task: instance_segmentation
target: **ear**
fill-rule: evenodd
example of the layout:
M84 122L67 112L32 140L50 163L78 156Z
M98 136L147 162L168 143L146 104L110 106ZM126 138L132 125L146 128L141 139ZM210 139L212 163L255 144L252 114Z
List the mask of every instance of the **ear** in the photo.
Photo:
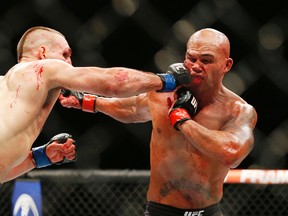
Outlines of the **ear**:
M46 57L46 48L44 46L40 46L42 47L39 47L38 51L38 55L39 59L45 59Z
M226 59L226 64L224 70L225 74L226 72L227 74L228 70L229 72L232 67L233 63L233 59L229 58Z

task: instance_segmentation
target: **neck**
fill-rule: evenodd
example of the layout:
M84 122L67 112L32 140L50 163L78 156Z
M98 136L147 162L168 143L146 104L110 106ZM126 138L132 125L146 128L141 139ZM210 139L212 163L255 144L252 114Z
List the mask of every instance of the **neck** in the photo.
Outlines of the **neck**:
M222 94L223 96L224 91L224 87L222 84L219 86L213 86L213 88L207 88L205 89L197 88L194 90L193 91L195 97L198 103L198 109L200 109L214 103L214 102L218 100L219 96L220 98Z

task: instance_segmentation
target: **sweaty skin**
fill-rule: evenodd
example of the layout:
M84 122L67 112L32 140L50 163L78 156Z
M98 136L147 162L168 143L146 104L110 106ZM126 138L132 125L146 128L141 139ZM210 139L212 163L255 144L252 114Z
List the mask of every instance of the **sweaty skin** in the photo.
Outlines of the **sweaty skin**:
M150 153L151 171L150 184L147 196L148 200L180 208L201 208L206 207L220 201L222 197L223 189L223 181L230 168L236 167L240 162L250 151L252 147L251 140L250 128L254 123L235 119L238 114L246 115L252 112L252 108L247 106L245 102L227 90L225 97L225 105L221 102L216 102L201 110L193 117L191 121L184 122L180 127L181 132L177 132L171 127L169 119L167 115L169 111L168 107L164 108L167 103L167 97L173 101L173 94L169 93L165 95L150 92L148 98L149 107L152 117L153 128L150 145ZM233 142L229 143L231 138L229 134L243 126L247 127L246 131L241 132L243 136L241 142L246 142L241 147ZM231 125L227 124L227 119L231 119ZM226 110L229 107L239 110ZM232 125L238 122L239 120L239 125Z
M0 114L1 118L0 127L0 183L7 181L7 176L11 170L23 162L28 157L32 145L40 133L60 93L60 89L69 89L77 91L84 91L111 97L126 97L152 90L158 90L162 88L162 82L159 76L149 73L127 68L119 67L110 68L88 67L73 67L71 59L72 52L67 41L63 35L55 30L43 27L36 27L28 30L23 35L18 44L17 49L18 63L9 70L5 75L0 78L0 99L1 103Z
M150 183L146 200L183 209L201 209L221 201L223 194L223 182L229 170L238 166L251 151L254 144L254 137L253 133L257 120L257 114L254 108L240 97L222 85L223 76L232 68L233 61L230 57L230 46L228 38L222 33L213 29L207 28L198 31L192 35L187 43L187 49L184 64L187 70L193 77L191 83L185 87L190 89L198 103L197 113L188 120L177 124L179 131L171 125L169 117L171 106L177 98L173 93L158 93L153 91L125 99L97 97L96 110L124 123L134 123L152 121L153 128L150 144L150 165L151 170ZM68 100L63 99L60 104L70 108Z

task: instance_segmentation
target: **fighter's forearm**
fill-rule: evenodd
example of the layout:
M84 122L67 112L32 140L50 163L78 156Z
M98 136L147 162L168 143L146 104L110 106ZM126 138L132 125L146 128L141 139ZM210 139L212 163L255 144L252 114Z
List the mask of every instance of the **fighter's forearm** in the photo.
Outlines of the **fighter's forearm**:
M97 100L95 108L98 112L101 112L121 122L126 123L135 123L146 122L151 120L151 116L149 110L148 105L141 102L142 95L133 97L125 98L110 98L98 97Z
M243 134L241 138L232 133L225 131L210 130L200 125L192 120L182 122L178 127L181 131L188 139L193 146L201 152L210 156L220 161L225 165L231 168L234 168L238 166L244 158L248 155L252 148L253 142L250 135L245 135Z
M77 78L79 81L72 82L77 84L76 86L72 86L71 90L75 90L83 92L88 92L93 94L102 95L108 97L128 97L140 94L140 93L162 89L163 85L163 82L160 77L153 73L145 72L137 70L119 67L107 68L103 69L103 68L92 67L88 68L87 67L83 69L83 77L79 76Z
M115 97L128 97L137 95L141 93L146 92L162 89L163 85L163 83L159 76L155 74L132 69L122 68L113 68L112 70L114 74L115 69L117 71L116 75L113 76L112 85L111 89L113 89L112 95L108 95L110 96ZM107 77L111 77L110 75Z
M104 97L100 97L94 94L90 94L81 92L77 92L68 90L62 90L59 96L59 101L64 107L71 108L81 109L86 112L96 113L97 112L101 112L121 122L126 123L133 123L146 122L151 120L151 116L150 111L148 105L147 93L139 94L139 95L126 98Z

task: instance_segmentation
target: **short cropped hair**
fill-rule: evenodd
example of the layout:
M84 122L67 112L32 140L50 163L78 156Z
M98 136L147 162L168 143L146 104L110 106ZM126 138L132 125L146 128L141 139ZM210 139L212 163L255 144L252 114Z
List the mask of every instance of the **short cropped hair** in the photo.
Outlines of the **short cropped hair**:
M36 30L42 30L56 33L62 35L64 38L65 36L58 31L48 27L40 26L34 26L36 27L29 28L22 36L19 41L17 45L17 61L19 62L22 57L23 53L23 49L27 36L32 32Z

